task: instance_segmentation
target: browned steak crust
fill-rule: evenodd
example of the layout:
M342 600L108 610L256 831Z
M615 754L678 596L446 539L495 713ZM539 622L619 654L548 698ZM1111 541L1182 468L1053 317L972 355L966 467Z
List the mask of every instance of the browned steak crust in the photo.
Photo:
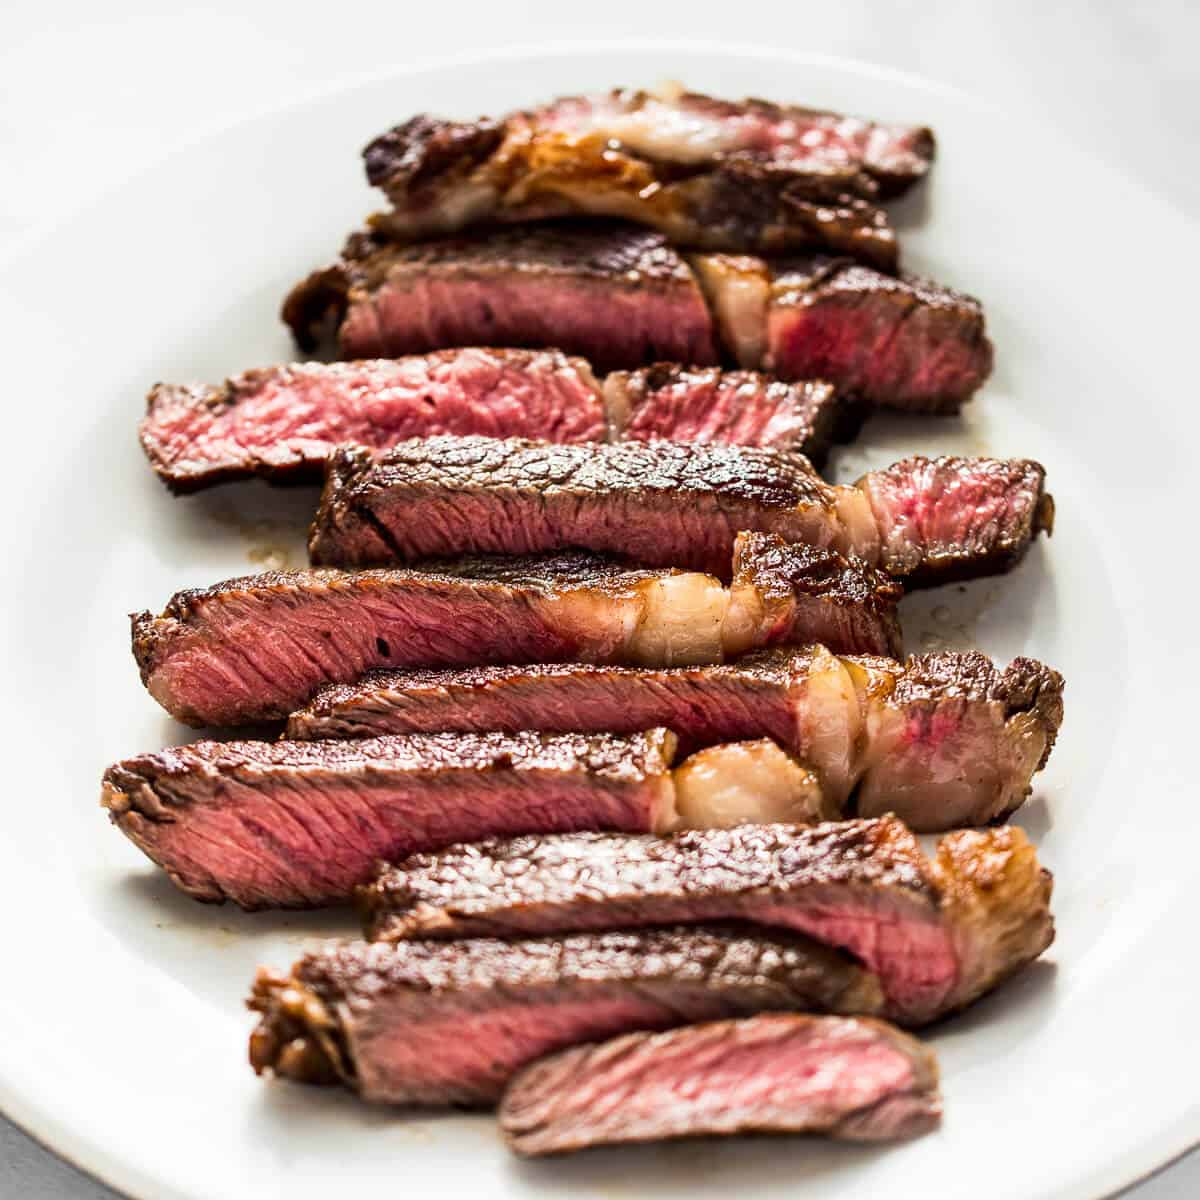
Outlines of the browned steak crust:
M631 736L517 733L401 735L342 742L200 742L140 756L110 766L102 781L102 801L114 823L187 893L205 901L233 900L245 908L310 906L345 899L379 860L504 832L612 828L643 830L666 828L674 818L674 794L670 771L676 739L660 730Z
M380 456L347 446L330 457L325 488L310 537L310 558L316 565L365 566L474 552L520 554L575 547L630 556L638 561L689 567L726 577L734 542L743 530L762 533L859 558L917 586L1008 570L1021 558L1038 532L1052 527L1053 502L1044 492L1045 468L1031 460L914 457L866 475L851 487L827 485L802 455L755 447L658 442L553 446L525 440L441 437L403 442Z
M468 558L406 569L269 573L176 594L159 617L145 611L132 616L133 651L147 689L176 718L197 725L241 724L287 716L324 683L355 680L370 668L569 661L658 664L713 662L775 644L822 642L841 652L900 653L897 586L865 564L846 563L835 553L798 545L782 550L769 535L740 534L734 544L733 585L724 589L714 577L666 568L641 568L601 556L569 552L533 557ZM853 578L859 572L870 582L864 594Z
M331 316L337 326L340 357L357 358L423 353L454 346L500 345L558 349L585 357L600 371L640 367L658 360L715 365L718 355L711 319L696 281L680 254L657 232L611 222L536 225L411 243L370 235L352 235L338 264L315 273L295 288L284 303L283 317L304 349L314 348Z
M254 1069L310 1083L340 1082L374 1102L475 1105L495 1103L513 1072L538 1057L575 1042L636 1029L661 1029L692 1021L793 1009L854 1013L876 1013L884 1004L877 980L844 955L786 931L746 931L731 927L684 927L507 941L481 938L455 942L335 943L304 956L286 976L260 970L249 1005L262 1016L250 1042Z
M963 1006L1041 953L1054 937L1049 905L1051 883L1021 829L1009 828L946 835L931 863L908 828L892 817L802 827L774 825L685 832L669 838L587 834L497 841L414 857L384 872L358 895L369 935L383 940L527 935L733 919L789 928L853 953L879 977L894 1018L919 1024Z
M684 752L737 741L770 737L816 773L829 813L896 813L912 828L925 832L993 822L1016 810L1031 791L1033 775L1045 764L1063 718L1063 677L1046 665L1021 657L1002 670L979 652L920 655L901 663L855 656L838 659L823 650L806 647L769 650L744 657L733 664L666 668L573 664L477 667L431 671L374 671L354 683L327 686L288 721L288 736L307 739L363 737L395 732L543 729L629 732L660 725L674 730Z
M566 545L624 554L639 561L688 567L728 577L734 537L744 529L786 535L798 533L797 506L830 508L835 495L802 457L748 447L705 446L668 443L625 443L607 446L553 447L518 439L414 439L378 457L344 448L331 461L327 483L309 545L313 563L359 566L468 552L486 547L488 552L525 553Z

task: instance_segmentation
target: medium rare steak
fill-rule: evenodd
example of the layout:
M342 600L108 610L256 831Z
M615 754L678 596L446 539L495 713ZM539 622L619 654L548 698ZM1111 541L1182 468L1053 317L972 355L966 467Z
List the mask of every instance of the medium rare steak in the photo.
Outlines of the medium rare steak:
M1012 813L1030 792L1032 774L1044 764L1062 721L1062 676L1032 659L1018 658L1002 672L980 653L946 653L915 656L902 665L885 659L837 658L821 647L761 651L728 665L658 668L563 664L475 667L427 671L374 670L355 683L328 685L288 721L287 736L300 739L349 738L443 730L637 731L655 726L672 728L684 752L743 739L772 738L817 773L825 803L839 814L854 794L854 807L866 816L892 811L918 832L985 824Z
M899 653L898 586L862 563L762 535L744 534L735 543L732 587L700 573L642 568L580 552L528 558L467 559L438 565L436 570L397 569L350 572L319 570L253 576L176 594L159 617L147 612L132 615L133 652L145 685L157 701L177 719L196 725L231 725L288 716L323 683L353 681L370 668L569 661L665 665L720 661L768 645L817 641L843 652Z
M340 358L392 357L463 346L500 345L558 349L587 358L599 370L637 368L662 359L702 365L719 361L712 322L697 281L681 256L661 235L629 225L598 223L566 226L550 225L466 235L416 244L395 243L369 235L351 236L339 262L315 273L295 288L284 303L283 314L302 348L312 349L331 315L336 323Z
M627 737L606 735L464 734L397 736L350 742L199 742L133 758L110 767L104 774L101 799L113 822L187 893L203 901L233 900L246 909L311 906L347 898L354 886L367 880L378 860L502 833L598 829L651 831L669 828L674 819L673 735L661 730Z
M139 433L143 447L156 472L174 492L186 492L229 480L259 476L275 482L319 482L329 453L338 443L355 443L378 451L408 438L440 433L535 437L557 442L600 441L607 437L607 421L598 386L587 364L554 351L494 350L472 348L398 360L290 364L248 371L216 387L158 384L151 392Z
M655 228L680 244L735 251L780 252L826 246L891 270L898 259L895 235L877 202L881 192L894 194L925 173L933 153L933 137L927 129L879 126L818 112L751 101L732 104L690 94L658 95L619 89L606 95L568 98L496 121L454 122L421 114L376 139L364 151L368 180L385 192L393 208L372 219L375 226L402 240L451 232L472 224L536 220L562 216L622 217Z
M531 733L394 735L349 742L203 742L118 763L105 773L101 799L115 823L186 892L202 900L232 899L246 908L310 906L345 899L379 861L500 834L605 829L660 832L766 822L813 823L835 815L815 775L768 738L708 747L674 767L675 735L660 729L628 736Z
M954 412L981 386L991 371L992 351L979 302L923 277L886 275L844 257L816 254L771 259L720 253L693 253L685 260L658 235L616 224L527 226L415 245L393 243L377 235L353 235L336 265L316 271L291 291L282 314L305 351L316 346L332 317L341 358L358 358L485 344L559 348L589 357L603 370L644 367L662 358L703 365L726 359L788 379L824 379L861 404L909 411Z
M604 389L611 426L620 433L613 440L661 440L768 447L801 452L814 462L822 463L833 441L850 441L859 429L864 414L861 407L822 381L786 382L758 372L660 364L638 371L613 373L605 380Z
M853 954L881 980L889 1015L905 1024L921 1024L966 1005L1038 955L1052 942L1051 881L1022 830L1013 826L945 835L930 861L911 832L895 817L806 826L763 825L681 833L670 838L589 834L516 838L419 855L385 871L358 895L370 937L381 940L532 935L655 925L736 920L786 927Z
M862 413L823 382L783 382L757 372L661 365L609 375L602 390L586 361L551 351L467 348L393 360L290 364L248 371L217 386L156 384L138 435L157 475L177 494L232 480L258 476L274 483L319 481L332 448L345 442L380 451L413 437L443 434L528 437L556 443L660 439L772 446L796 450L822 461L833 441L853 437Z
M1007 570L1023 555L1038 530L1049 528L1053 503L1044 494L1044 468L1029 460L912 458L864 476L853 486L831 487L802 456L761 448L659 442L556 446L516 439L438 437L405 442L378 456L347 446L330 457L325 489L308 544L312 563L353 567L475 553L525 554L572 547L628 555L638 561L726 573L738 531L753 530L854 555L916 585Z
M928 1132L940 1122L941 1109L936 1058L913 1038L884 1023L868 1019L776 1014L703 1024L661 1033L632 1033L607 1042L570 1048L524 1068L512 1081L500 1105L499 1119L511 1149L524 1156L554 1155L597 1146L709 1135L807 1133L859 1141L897 1140Z
M370 1101L399 1104L482 1106L496 1103L510 1077L524 1065L566 1046L636 1030L660 1030L690 1022L789 1010L871 1014L883 1007L878 981L844 955L786 931L744 931L733 928L686 927L508 941L481 939L454 942L334 943L301 958L286 975L260 970L249 1004L262 1017L249 1045L254 1070L309 1083L342 1083Z
M990 375L993 353L979 301L924 278L908 275L897 278L843 258L821 255L767 261L745 255L693 255L691 262L703 286L724 343L743 366L763 367L787 379L822 378L868 405L914 412L947 413L958 411Z

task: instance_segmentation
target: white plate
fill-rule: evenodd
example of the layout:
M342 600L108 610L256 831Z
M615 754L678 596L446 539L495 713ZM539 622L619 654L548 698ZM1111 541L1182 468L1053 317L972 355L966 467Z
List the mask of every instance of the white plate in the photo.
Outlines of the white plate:
M3 532L8 803L0 859L0 900L7 915L0 1008L0 1101L12 1117L80 1166L140 1197L233 1200L365 1194L365 1188L500 1197L819 1195L825 1200L920 1193L928 1200L1094 1200L1166 1162L1200 1137L1196 849L1200 819L1189 769L1197 662L1191 539L1181 536L1193 493L1196 234L1175 213L1072 150L940 88L859 66L747 50L608 46L454 62L367 83L239 126L172 156L11 258L0 275L0 328L7 330L9 511ZM97 807L98 775L108 761L187 737L143 694L129 654L125 612L250 568L247 557L289 547L313 497L250 485L172 501L143 464L133 433L146 387L157 379L205 379L293 354L275 313L286 286L330 255L373 204L356 155L367 138L420 109L471 116L578 89L666 78L725 95L757 94L936 126L941 154L930 185L900 208L908 264L981 295L998 350L997 373L962 422L874 422L840 466L846 472L911 451L952 448L1040 457L1059 501L1057 534L1012 575L907 601L910 646L977 643L999 658L1030 652L1067 673L1067 720L1062 740L1022 817L1057 876L1059 938L1045 962L932 1037L943 1063L947 1116L941 1133L896 1149L860 1150L800 1140L712 1142L596 1154L565 1162L523 1166L508 1158L487 1116L408 1117L359 1105L350 1095L257 1082L244 1061L249 1018L239 1007L256 963L288 964L309 936L350 928L344 917L246 915L197 905L175 893L108 825Z

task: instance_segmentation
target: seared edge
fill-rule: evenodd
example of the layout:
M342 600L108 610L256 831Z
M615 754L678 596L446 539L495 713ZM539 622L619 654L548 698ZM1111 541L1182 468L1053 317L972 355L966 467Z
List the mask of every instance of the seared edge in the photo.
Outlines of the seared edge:
M655 923L652 913L676 922L694 911L701 918L780 922L795 897L841 887L852 905L882 902L903 906L901 918L935 933L931 947L949 941L956 962L945 984L919 983L912 995L889 994L890 1016L907 1024L922 1024L965 1006L1042 953L1053 941L1052 877L1037 861L1036 852L1021 829L1006 827L946 835L931 863L909 830L893 816L801 827L774 825L688 832L670 837L583 835L496 840L412 857L395 867L386 868L356 895L368 937L382 940L489 935Z
M361 1077L355 1057L355 1025L364 1020L386 1020L388 1005L397 998L424 997L422 1006L432 1012L440 1002L472 997L501 1006L600 995L614 986L637 994L648 988L678 984L753 996L755 1005L781 1009L816 1006L833 1013L868 1014L882 1011L883 999L877 980L842 954L786 931L745 931L732 926L695 926L504 941L495 939L403 943L333 942L300 958L287 974L261 968L247 1005L261 1017L250 1039L250 1062L256 1072L313 1084L341 1083L357 1091ZM669 989L660 993L663 1004L670 1004Z
M175 849L161 847L155 826L187 825L190 810L231 804L225 788L236 783L244 799L274 785L286 787L300 781L317 786L352 782L368 788L381 785L390 776L435 776L442 771L479 775L497 771L579 771L597 779L626 785L661 779L665 797L671 797L670 769L675 757L676 739L667 729L656 729L629 736L601 734L477 733L394 735L352 741L198 742L146 754L111 765L102 776L100 803L114 824L183 891L200 901L219 903L231 898L247 909L263 907L269 900L278 906L309 907L312 903L286 879L251 900L208 865L208 856L189 854L177 859Z

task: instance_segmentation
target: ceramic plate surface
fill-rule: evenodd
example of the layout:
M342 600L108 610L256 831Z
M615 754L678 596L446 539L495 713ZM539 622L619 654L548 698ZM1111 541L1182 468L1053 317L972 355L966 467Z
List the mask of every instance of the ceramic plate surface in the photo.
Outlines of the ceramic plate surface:
M862 66L745 50L610 45L442 64L329 94L181 149L11 257L0 271L10 445L4 547L6 793L0 896L7 917L0 1008L0 1105L36 1136L89 1171L138 1197L231 1200L391 1194L502 1197L701 1197L818 1195L824 1200L920 1194L927 1200L1095 1200L1146 1173L1200 1139L1196 850L1200 818L1190 766L1196 684L1194 549L1181 528L1194 494L1196 233L1178 214L1073 150L945 90ZM134 438L146 388L157 379L206 380L295 355L276 314L286 287L332 254L376 202L362 180L357 150L374 134L419 110L471 118L567 92L665 79L724 95L754 94L935 126L941 149L930 183L897 209L908 265L981 296L997 348L997 372L962 420L875 420L836 466L844 478L909 452L958 450L1040 458L1058 501L1057 529L1012 576L922 594L904 603L910 649L979 646L999 659L1031 653L1066 673L1068 715L1060 743L1021 818L1055 874L1059 938L1044 962L932 1036L944 1072L946 1119L939 1134L893 1149L856 1149L800 1139L700 1142L521 1165L506 1153L488 1116L406 1116L362 1106L347 1094L258 1082L247 1067L245 993L257 964L287 965L310 939L351 929L343 915L254 915L198 905L178 894L107 823L96 802L106 762L188 738L143 692L129 654L126 612L161 606L174 590L301 558L301 532L315 495L244 485L176 501L152 478Z

